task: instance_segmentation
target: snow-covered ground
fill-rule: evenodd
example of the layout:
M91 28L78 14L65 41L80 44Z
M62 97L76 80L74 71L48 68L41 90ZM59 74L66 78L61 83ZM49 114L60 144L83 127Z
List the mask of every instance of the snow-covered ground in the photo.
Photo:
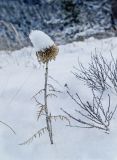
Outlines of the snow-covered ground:
M0 127L0 160L117 160L117 152L116 154L117 146L117 112L115 115L110 126L111 130L110 134L106 134L99 130L94 129L90 129L72 128L66 126L67 122L59 120L55 122L53 120L54 145L50 145L49 139L47 133L43 134L40 138L35 138L31 144L22 146L18 145L29 138L37 131L45 125L44 121L42 120L37 121L36 113L38 109L35 102L32 97L36 93L43 87L44 83L44 70L43 65L39 65L36 58L33 48L29 47L10 53L12 52L1 51L0 54L0 120L1 120L11 125L16 132L16 135L12 134L12 132L6 127L1 124ZM78 91L82 97L82 98L86 100L90 98L90 94L89 93L85 86L76 79L71 72L73 70L73 66L76 65L77 67L78 59L86 66L90 60L91 53L102 53L108 60L110 57L110 51L112 52L114 57L117 58L117 38L113 38L98 40L91 38L82 42L74 42L70 44L64 45L59 47L60 51L58 56L55 61L51 62L49 68L49 74L55 79L59 82L59 84L54 81L51 78L49 82L56 86L57 89L62 91L62 94L58 94L58 98L54 98L50 99L49 104L49 110L55 115L63 114L60 109L61 107L65 109L69 112L74 113L74 110L77 106L67 95L65 91L64 84L68 83L70 88L72 92ZM117 103L116 98L113 94L112 100L112 104L114 105Z

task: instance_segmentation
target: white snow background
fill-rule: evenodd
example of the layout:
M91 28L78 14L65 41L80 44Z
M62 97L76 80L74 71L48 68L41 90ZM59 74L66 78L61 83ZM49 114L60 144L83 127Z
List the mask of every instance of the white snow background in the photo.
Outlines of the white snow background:
M44 83L44 68L38 64L34 51L32 47L28 47L17 51L11 52L1 51L0 54L0 120L1 120L11 125L16 132L16 135L12 134L12 132L6 127L0 124L0 160L117 160L117 114L116 112L110 126L111 130L110 134L106 134L99 130L95 129L91 129L71 128L66 126L67 122L59 120L55 122L53 120L54 145L50 145L50 144L47 132L39 138L34 139L32 143L27 145L20 146L18 144L23 142L32 136L36 132L45 125L44 121L42 120L37 121L36 113L38 109L35 102L31 97L37 93L43 87ZM70 44L58 46L60 50L55 62L53 60L49 65L49 74L60 83L58 85L54 80L50 80L57 89L62 91L62 94L58 94L58 98L53 98L49 100L49 110L55 115L63 114L64 113L60 110L61 106L63 108L72 114L74 114L74 109L78 107L68 96L65 91L64 84L68 83L72 93L78 92L84 100L89 100L91 97L89 91L84 84L78 81L71 72L73 69L73 65L77 66L79 57L79 59L86 67L90 61L90 57L92 53L101 53L108 59L110 59L110 51L112 52L114 57L117 58L117 38L113 38L98 40L91 38L82 42L74 42ZM111 103L114 107L117 101L116 96L112 95L111 98Z

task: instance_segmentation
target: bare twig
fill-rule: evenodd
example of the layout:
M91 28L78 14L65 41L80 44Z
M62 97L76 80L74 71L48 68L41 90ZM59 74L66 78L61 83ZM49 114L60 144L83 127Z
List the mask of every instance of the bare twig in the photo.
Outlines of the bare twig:
M10 126L4 122L2 121L0 121L0 123L1 123L7 127L15 134L16 134L16 133L11 126Z

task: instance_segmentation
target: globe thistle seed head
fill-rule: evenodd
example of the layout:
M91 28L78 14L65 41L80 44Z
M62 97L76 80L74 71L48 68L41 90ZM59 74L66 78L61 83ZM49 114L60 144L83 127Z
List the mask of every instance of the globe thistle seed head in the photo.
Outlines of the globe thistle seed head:
M38 61L44 63L48 62L52 60L55 60L59 50L57 46L55 45L50 46L52 47L47 48L44 50L36 52L36 54Z
M33 45L36 52L36 55L39 62L45 63L55 59L57 55L59 50L58 48L52 39L45 33L41 31L37 30L32 30L29 36L29 37Z

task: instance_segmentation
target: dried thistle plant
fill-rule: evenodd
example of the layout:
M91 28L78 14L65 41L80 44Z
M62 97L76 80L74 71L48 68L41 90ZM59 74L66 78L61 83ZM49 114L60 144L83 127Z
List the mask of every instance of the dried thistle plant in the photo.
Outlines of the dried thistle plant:
M48 48L44 49L44 51L40 51L36 52L36 55L39 62L46 63L52 60L55 60L59 50L58 51L58 47L55 45L52 46Z
M36 54L38 61L44 63L45 65L45 82L43 92L44 90L44 105L42 105L40 106L41 110L39 111L38 118L38 120L40 116L43 111L45 112L46 117L46 121L47 129L48 131L51 144L53 144L53 137L52 128L51 119L51 115L48 110L48 101L47 101L49 96L55 96L56 98L56 95L52 93L50 94L49 95L47 91L48 89L48 65L49 61L54 60L55 60L56 57L58 53L58 47L55 45L50 46L52 47L46 48L42 51L40 51L36 52Z
M55 120L59 119L63 121L63 120L68 122L69 125L70 123L70 122L68 118L64 116L60 115L54 116L56 115L51 115L51 112L49 111L48 104L48 98L55 97L57 97L57 94L55 93L61 93L60 91L56 90L56 89L53 85L48 83L48 79L51 77L48 74L48 68L49 63L51 60L55 60L57 55L59 51L58 47L55 44L46 34L40 31L33 31L30 36L31 41L36 49L36 53L37 59L39 63L43 63L44 65L45 75L44 88L42 89L37 93L33 96L39 108L37 114L37 120L38 120L43 116L45 117L46 125L45 127L36 132L33 136L23 143L21 143L21 145L30 143L35 138L39 135L39 137L47 131L49 136L50 142L52 145L53 143L53 135L52 124L52 120L53 120L57 121ZM43 102L39 102L38 97L38 96L42 95L43 97ZM39 37L39 42L40 42L39 47L37 43ZM45 43L43 43L43 42L45 38ZM40 36L42 38L40 41Z

